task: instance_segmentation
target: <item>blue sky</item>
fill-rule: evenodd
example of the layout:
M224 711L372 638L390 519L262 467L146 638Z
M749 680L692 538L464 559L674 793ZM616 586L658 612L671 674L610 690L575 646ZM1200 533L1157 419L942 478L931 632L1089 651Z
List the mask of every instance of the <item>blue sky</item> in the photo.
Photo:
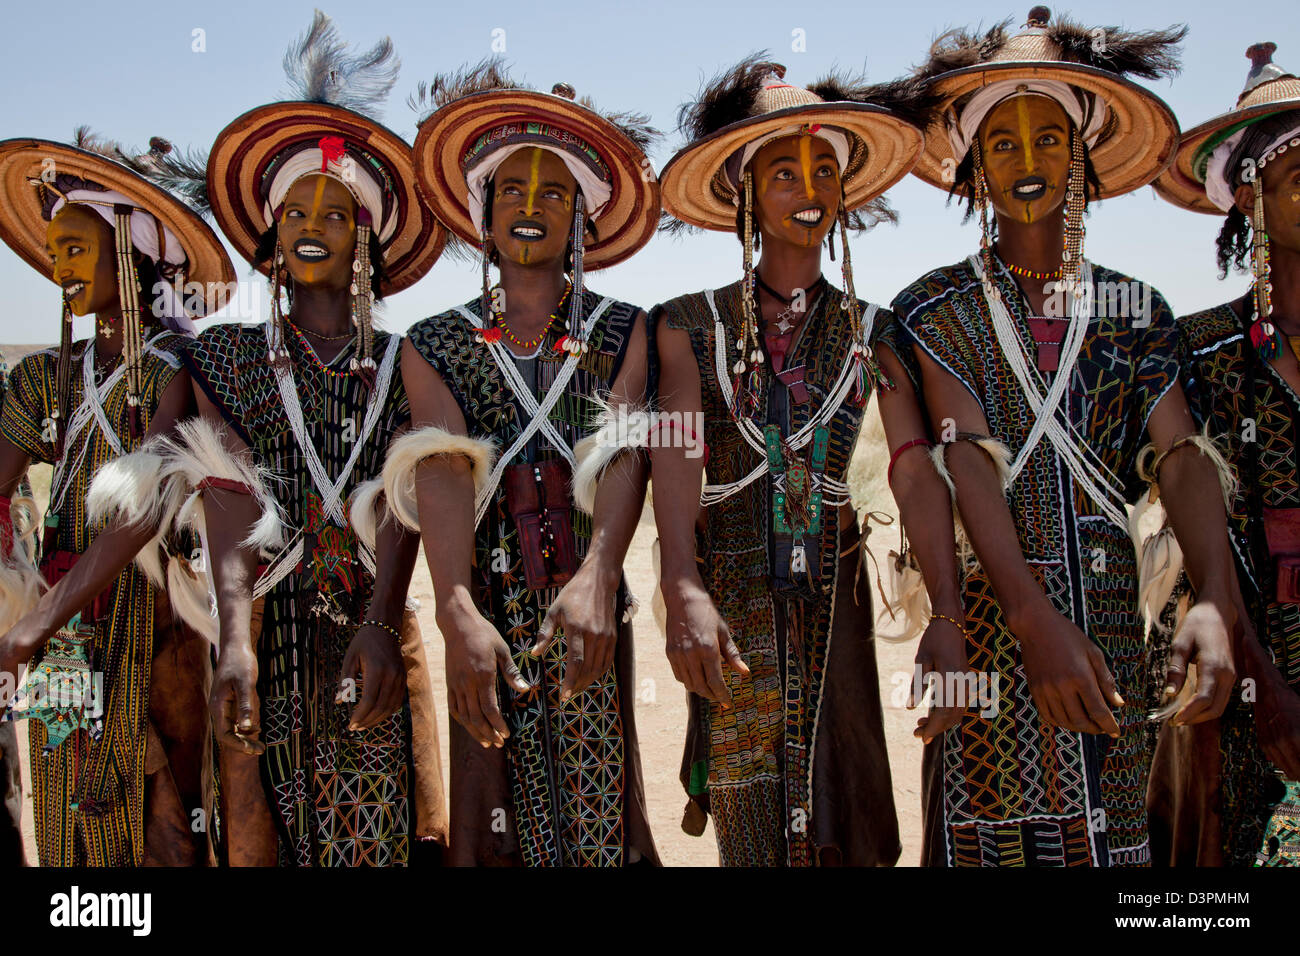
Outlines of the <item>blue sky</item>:
M1024 17L1031 4L827 2L717 4L664 0L654 3L387 3L335 0L324 7L347 39L364 46L391 35L404 65L384 120L411 141L415 117L404 102L419 80L490 54L495 35L516 75L543 89L563 79L607 109L643 111L670 135L650 159L660 169L679 142L675 129L677 107L696 92L702 80L751 51L765 48L788 67L787 80L807 83L833 66L866 70L872 81L894 78L923 57L933 36L947 27ZM77 124L89 124L98 132L142 147L152 134L206 149L224 125L249 108L277 99L286 87L280 61L287 43L309 24L315 4L308 2L156 2L60 3L56 16L14 15L0 36L0 85L5 102L0 138L27 136L68 140ZM1187 129L1233 105L1249 67L1243 51L1257 40L1277 41L1279 63L1300 71L1300 42L1288 45L1295 23L1294 0L1256 0L1232 18L1224 3L1107 2L1055 7L1086 23L1152 28L1188 22L1182 77L1153 85ZM1219 218L1185 213L1159 200L1149 188L1096 206L1088 224L1087 251L1093 260L1135 274L1157 286L1179 314L1222 302L1245 289L1245 278L1217 281L1212 251ZM939 191L910 176L888 195L903 219L898 227L882 226L852 242L858 293L884 305L906 284L932 267L953 262L973 251L979 236ZM647 306L671 296L734 280L740 268L740 246L731 236L707 235L675 240L659 237L631 261L589 278L593 289ZM9 250L0 250L0 279L7 291L0 342L52 342L57 336L58 292ZM390 299L382 323L395 330L473 296L477 283L475 266L443 260L415 287ZM264 303L260 281L236 258L238 276L257 288L244 302ZM804 31L806 51L791 50L795 30ZM195 52L195 30L203 31L204 52Z

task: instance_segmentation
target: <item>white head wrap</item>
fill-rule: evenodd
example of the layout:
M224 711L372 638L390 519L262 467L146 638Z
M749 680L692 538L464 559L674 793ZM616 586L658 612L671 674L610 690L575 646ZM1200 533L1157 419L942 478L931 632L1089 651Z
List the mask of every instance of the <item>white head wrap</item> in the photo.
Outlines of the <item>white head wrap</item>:
M134 208L130 218L132 246L157 263L161 262L179 267L187 263L187 257L180 242L170 229L160 223L152 214L128 197L118 192L109 190L73 189L54 202L51 211L51 219L67 203L87 206L99 215L111 226L116 227L115 205L127 205ZM195 328L172 284L163 279L161 283L160 310L155 310L155 314L168 329L193 335ZM159 234L161 230L165 249L159 249ZM156 290L143 290L147 294Z
M747 143L741 151L738 169L742 176L745 169L756 153L764 146L773 140L789 136L809 134L808 123L789 125L773 131ZM850 154L850 145L847 135L836 130L823 127L816 132L810 134L823 139L830 144L835 154L841 176L847 168ZM739 192L732 199L738 206L739 202Z
M382 244L389 239L397 227L397 217L393 216L389 222L383 221L383 192L381 186L354 157L346 154L338 161L325 162L321 148L313 147L302 150L286 159L276 171L269 186L263 213L268 227L275 223L275 210L280 207L293 184L306 175L322 175L340 182L346 187L360 206L367 210L372 220L371 228Z
M1206 166L1204 183L1207 197L1215 206L1226 213L1235 205L1234 190L1232 184L1233 172L1227 168L1232 155L1236 150L1246 132L1251 127L1246 127L1235 132L1222 142L1213 150ZM1281 134L1256 156L1250 158L1258 162L1269 153L1300 134L1300 125Z
M481 237L483 213L486 200L486 186L502 163L520 149L535 148L546 150L558 156L570 171L583 195L588 219L597 219L612 196L612 187L595 174L590 167L560 148L537 142L526 142L499 147L467 170L468 200L470 218Z
M947 130L950 142L958 161L964 159L977 135L984 118L1001 102L1016 95L1033 94L1046 96L1059 103L1090 148L1095 145L1105 120L1107 111L1104 102L1094 93L1079 90L1062 81L1017 79L997 81L981 88L962 109L960 115L954 117L950 110L947 119Z

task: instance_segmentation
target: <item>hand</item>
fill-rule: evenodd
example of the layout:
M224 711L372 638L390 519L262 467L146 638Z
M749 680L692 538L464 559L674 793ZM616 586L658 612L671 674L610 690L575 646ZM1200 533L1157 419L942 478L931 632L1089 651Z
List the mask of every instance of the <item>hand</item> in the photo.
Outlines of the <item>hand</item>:
M601 572L585 562L559 593L549 609L539 631L537 640L528 652L533 656L541 657L554 641L557 630L563 628L565 639L565 666L560 698L562 703L581 692L609 671L613 664L618 634L615 616L616 579L612 588L601 580Z
M1189 663L1196 663L1196 693L1174 713L1170 720L1173 725L1193 724L1217 718L1222 715L1235 685L1236 671L1232 655L1231 624L1236 618L1235 613L1227 615L1217 602L1202 599L1192 606L1184 617L1173 640L1168 666L1164 694L1166 699L1175 697L1184 687Z
M1071 731L1119 736L1119 725L1107 705L1117 707L1125 705L1101 650L1086 637L1080 629L1058 612L1045 598L1014 631L1020 641L1023 661L1033 699L1041 717L1048 723Z
M37 653L44 643L44 636L28 625L28 617L18 622L0 638L0 714L9 703L8 695L17 691L21 670Z
M919 718L913 734L927 744L957 724L972 702L968 700L958 704L943 698L946 686L975 687L971 681L947 681L948 675L967 674L971 673L968 661L965 634L950 621L934 616L928 624L919 645L914 663L923 680L930 674L935 674L937 697L927 713ZM908 709L916 709L915 681L907 703Z
M258 739L260 734L260 702L257 694L258 666L255 652L248 641L227 642L222 648L214 676L209 702L210 715L220 744L250 755L258 755L265 752L266 746Z
M722 673L723 665L747 678L750 673L730 635L726 624L700 580L696 577L672 586L664 581L663 592L667 614L667 653L674 675L688 690L728 708L732 699Z
M348 727L350 731L368 730L376 726L401 708L406 696L406 673L400 647L392 634L375 625L361 625L350 643L341 668L339 692L336 696L336 704L355 699L355 679L360 675L364 688L361 701L354 707ZM351 695L346 692L345 681L353 680Z
M1300 696L1279 675L1275 678L1266 678L1258 683L1254 714L1259 743L1268 759L1289 780L1300 780Z
M445 637L448 703L451 715L474 736L483 747L503 747L509 731L501 712L497 694L497 672L518 692L523 693L532 689L514 663L507 644L490 622L474 610L461 613L445 624L440 619L439 626Z

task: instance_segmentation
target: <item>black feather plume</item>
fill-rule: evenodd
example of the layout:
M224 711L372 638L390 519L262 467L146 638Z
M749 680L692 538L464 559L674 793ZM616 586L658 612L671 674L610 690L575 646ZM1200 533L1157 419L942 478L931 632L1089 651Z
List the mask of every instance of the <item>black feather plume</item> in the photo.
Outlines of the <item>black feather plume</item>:
M503 57L491 57L453 72L437 74L431 81L419 83L415 93L407 98L408 106L419 114L417 125L421 125L438 109L464 97L478 93L527 88L511 79Z
M352 54L329 17L317 9L311 27L287 49L284 57L283 66L290 85L290 98L333 105L352 110L377 120L382 116L382 107L397 79L400 63L387 36L368 50Z
M699 140L727 126L753 116L757 98L766 80L772 75L784 76L785 67L767 59L767 51L760 51L747 57L731 68L719 74L703 86L695 100L682 106L678 116L678 129L691 141Z
M927 80L950 71L976 65L991 60L1002 47L1008 38L1008 30L1012 22L1010 17L981 33L978 27L973 30L958 28L947 30L933 40L926 60L913 69L913 78Z
M1173 26L1165 30L1132 32L1113 26L1090 28L1066 19L1060 19L1048 25L1048 37L1061 46L1063 59L1087 65L1122 76L1131 75L1151 80L1175 76L1181 71L1178 45L1187 35L1187 26Z
M192 149L178 150L167 140L159 136L152 137L147 152L124 146L118 141L105 138L93 132L89 126L81 125L74 130L73 145L119 163L143 178L180 199L201 215L207 217L211 211L207 187L207 152Z

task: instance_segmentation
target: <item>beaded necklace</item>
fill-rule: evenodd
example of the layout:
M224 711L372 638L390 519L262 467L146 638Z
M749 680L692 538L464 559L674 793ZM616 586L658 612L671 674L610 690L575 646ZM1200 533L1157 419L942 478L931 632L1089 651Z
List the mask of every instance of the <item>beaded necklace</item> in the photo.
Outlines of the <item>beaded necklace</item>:
M346 379L352 375L351 370L338 370L331 368L322 361L305 337L302 330L300 329L286 317L282 320L286 326L293 331L303 349L309 357L313 365L327 376L337 379Z
M506 325L504 311L492 310L495 324L506 339L518 348L528 352L536 350L559 319L559 315L564 312L573 288L572 283L566 280L566 287L555 310L551 313L547 323L538 335L528 340L521 339ZM496 293L500 288L499 284L493 290L492 301L497 301Z
M1049 272L1040 272L1016 265L1007 261L1003 260L1005 266L1012 274L1020 277L1040 281L1044 281L1060 279L1061 275L1061 269L1059 268Z

